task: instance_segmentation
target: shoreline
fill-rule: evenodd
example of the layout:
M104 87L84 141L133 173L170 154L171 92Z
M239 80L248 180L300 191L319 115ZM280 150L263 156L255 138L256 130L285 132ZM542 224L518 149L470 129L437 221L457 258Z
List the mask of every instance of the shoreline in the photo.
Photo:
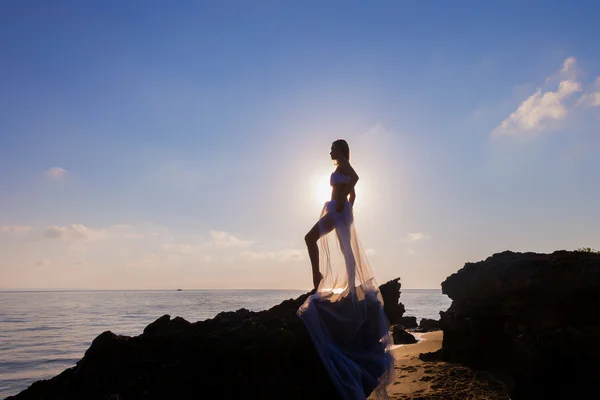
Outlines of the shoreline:
M434 352L442 348L443 332L439 330L419 334L418 342L413 344L395 345L393 349L396 376L395 380L387 389L390 400L409 400L464 399L510 400L506 387L487 373L475 370L461 365L440 361L422 361L418 356L422 354Z

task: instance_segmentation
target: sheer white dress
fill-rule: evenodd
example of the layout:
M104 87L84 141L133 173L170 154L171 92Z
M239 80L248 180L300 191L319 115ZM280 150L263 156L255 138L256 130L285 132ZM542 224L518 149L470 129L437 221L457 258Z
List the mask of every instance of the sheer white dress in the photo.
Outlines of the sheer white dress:
M359 242L354 223L352 206L347 200L342 212L336 212L336 200L325 202L318 224L320 237L319 241L320 257L319 267L323 278L315 293L308 298L298 310L298 315L303 321L334 384L344 399L365 399L367 394L373 392L372 397L379 399L387 399L386 386L394 381L394 361L391 352L392 341L389 330L389 324L383 310L383 302L365 254ZM334 172L331 176L331 184L346 183L350 177ZM329 241L335 236L336 248L330 251Z

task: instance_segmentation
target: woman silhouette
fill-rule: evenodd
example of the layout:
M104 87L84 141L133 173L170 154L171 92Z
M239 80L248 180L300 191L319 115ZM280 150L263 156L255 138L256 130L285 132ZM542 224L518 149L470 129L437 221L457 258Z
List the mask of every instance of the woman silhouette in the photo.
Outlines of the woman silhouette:
M389 324L383 310L383 302L366 257L360 245L354 224L353 208L356 197L354 188L359 178L350 164L350 153L348 144L343 138L333 142L330 154L336 165L335 171L331 174L330 183L332 189L331 200L325 203L319 220L305 236L312 268L314 292L298 310L298 315L304 322L331 378L341 395L346 399L364 399L373 391L375 398L382 399L387 398L385 387L394 380L394 362L390 351L392 342L389 332ZM330 252L328 241L331 231L335 231L338 253Z
M330 177L330 184L332 188L331 200L325 204L321 218L305 236L305 240L308 250L312 268L314 289L317 289L322 279L322 275L319 271L319 252L317 241L323 236L335 229L341 246L350 247L350 242L344 239L350 239L350 235L341 235L350 225L353 219L352 210L356 197L354 188L359 178L349 162L350 156L349 145L345 140L339 139L332 143L330 154L332 160L336 163L337 167ZM352 290L354 278L349 276L350 290ZM352 258L347 261L351 266L354 262L351 252L347 253ZM348 274L354 273L349 270Z

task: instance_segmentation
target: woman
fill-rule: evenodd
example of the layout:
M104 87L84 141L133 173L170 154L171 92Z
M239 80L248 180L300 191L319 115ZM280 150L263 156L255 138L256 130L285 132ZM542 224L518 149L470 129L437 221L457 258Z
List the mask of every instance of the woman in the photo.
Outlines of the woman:
M365 399L373 390L376 398L387 398L385 387L393 381L394 375L393 357L390 352L392 342L389 332L389 324L383 310L383 303L366 257L360 245L354 224L353 207L356 197L354 188L359 178L350 164L350 153L348 144L343 138L332 143L330 155L337 166L330 179L332 190L331 200L325 203L319 220L305 236L312 268L314 292L298 310L298 315L304 322L334 384L345 399ZM334 230L339 252L330 252L328 238Z
M318 239L330 232L336 227L342 230L352 222L352 210L356 197L354 188L359 178L349 162L350 155L348 143L344 139L339 139L332 143L330 154L331 158L337 165L336 170L331 174L330 183L332 187L331 201L325 204L324 211L321 218L305 236L305 240L308 250L312 268L314 289L317 289L322 279L322 275L319 271L319 251L317 243ZM340 240L341 246L347 246L351 243L345 243ZM350 259L350 264L354 261ZM348 238L344 235L343 239ZM339 235L337 239L341 239Z

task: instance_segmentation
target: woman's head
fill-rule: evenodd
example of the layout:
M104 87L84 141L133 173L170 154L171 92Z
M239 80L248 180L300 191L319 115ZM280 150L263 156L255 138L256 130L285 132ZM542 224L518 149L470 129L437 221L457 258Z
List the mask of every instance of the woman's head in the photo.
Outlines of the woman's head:
M343 139L338 139L332 143L330 155L332 159L337 161L341 158L348 160L350 159L350 152L348 143Z

